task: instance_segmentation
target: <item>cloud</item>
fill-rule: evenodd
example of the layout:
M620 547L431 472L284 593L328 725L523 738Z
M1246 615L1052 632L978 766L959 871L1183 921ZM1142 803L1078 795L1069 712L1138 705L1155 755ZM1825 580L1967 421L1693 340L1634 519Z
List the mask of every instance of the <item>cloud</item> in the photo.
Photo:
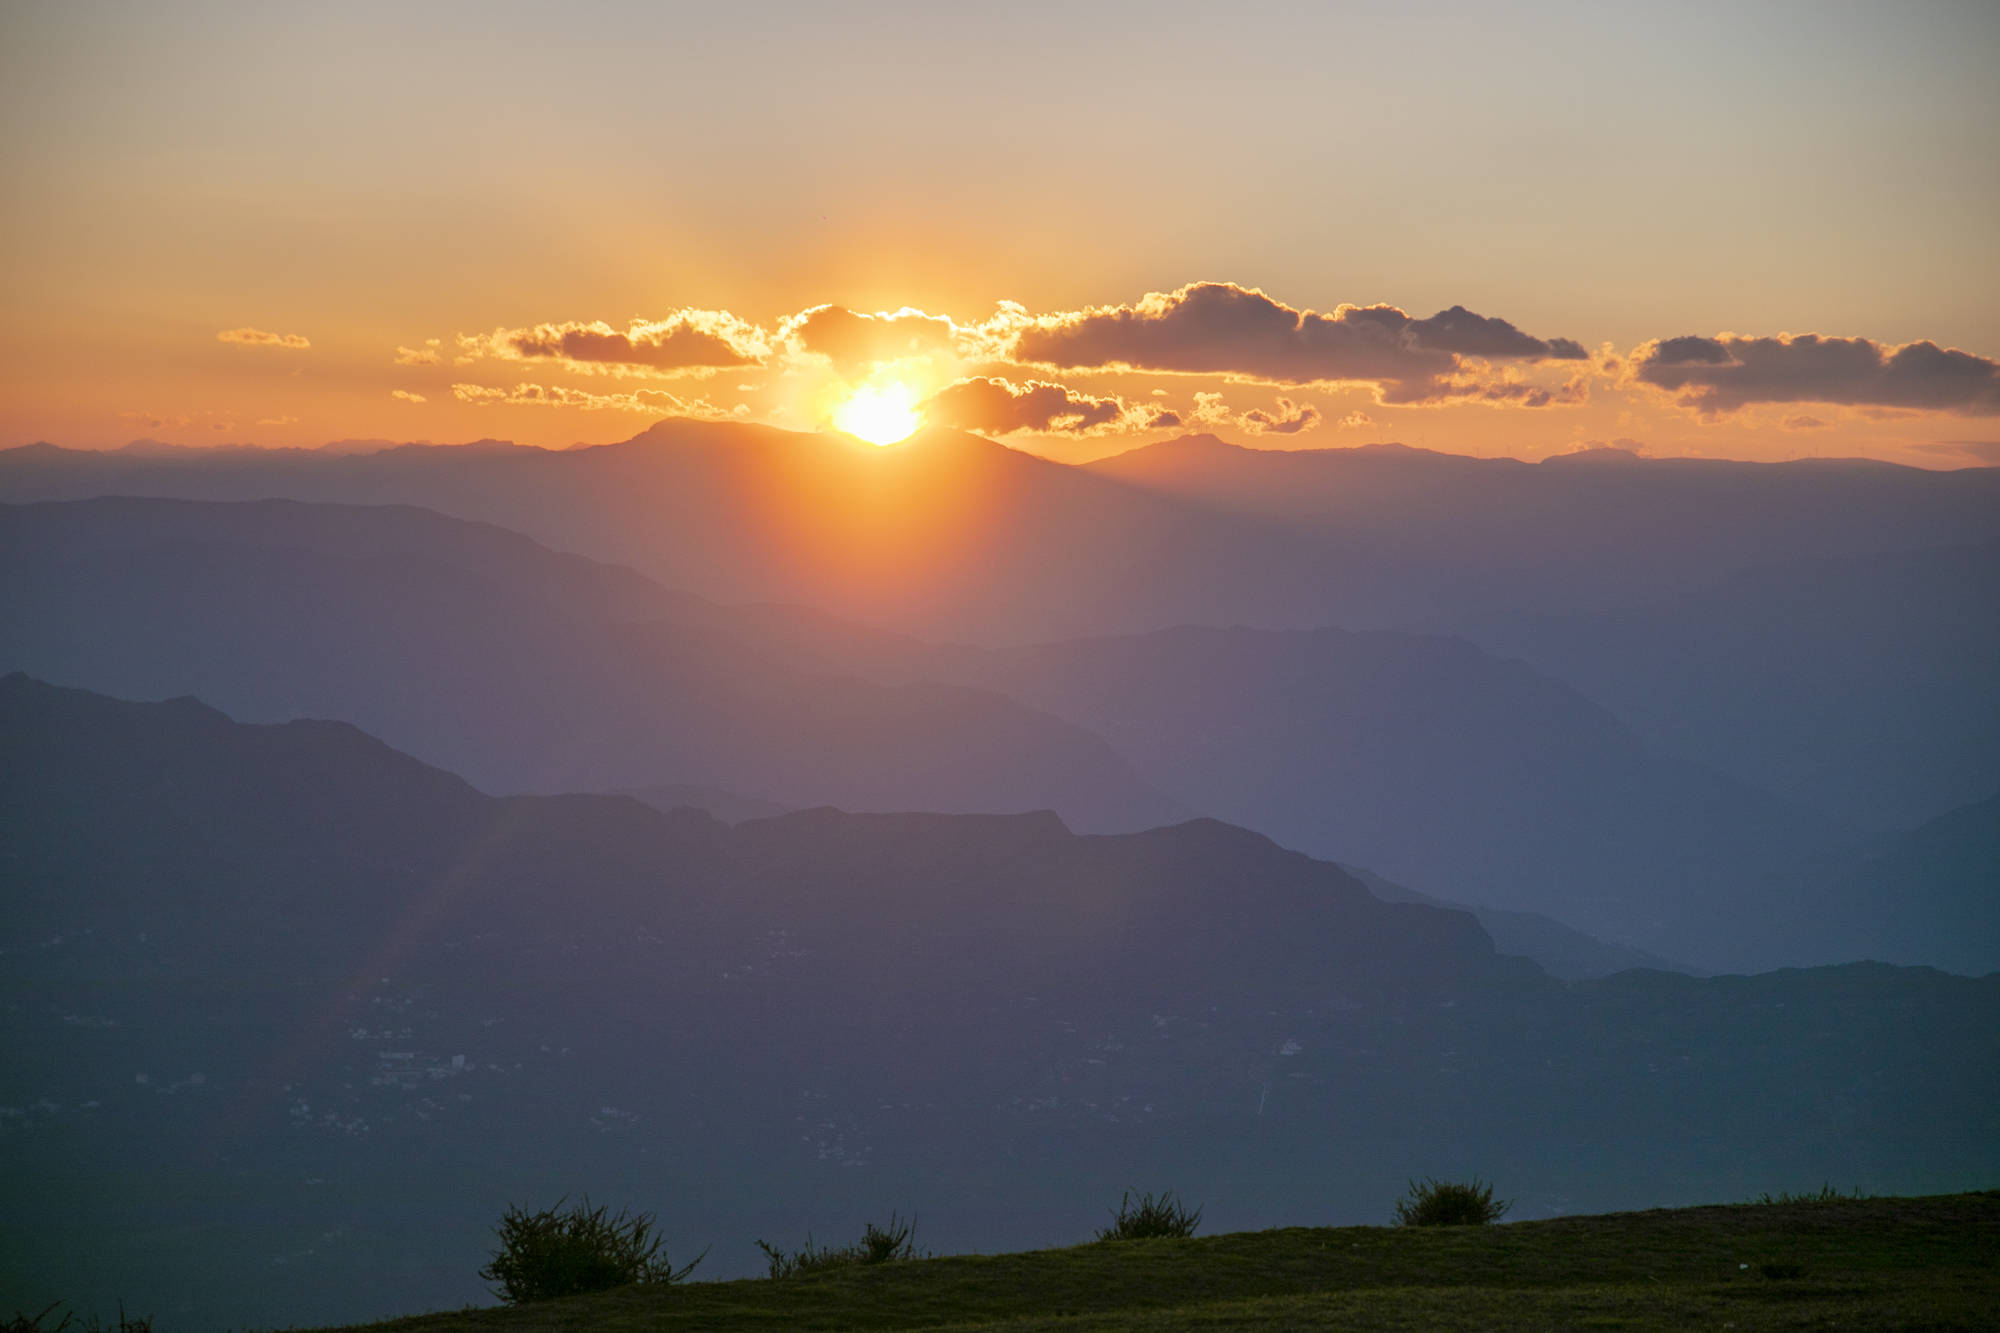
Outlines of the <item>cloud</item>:
M1460 355L1517 360L1580 360L1588 354L1572 339L1536 339L1504 320L1477 315L1458 305L1421 321L1392 306L1340 306L1329 314L1291 308L1257 290L1230 283L1195 283L1167 294L1151 293L1134 305L1100 307L1037 318L1020 327L1006 353L1015 361L1071 369L1121 369L1221 375L1276 384L1370 383L1387 402L1422 402L1446 395L1448 378L1464 370Z
M459 401L478 406L530 406L567 407L590 411L606 410L719 419L745 415L748 409L742 405L728 411L702 399L687 399L663 390L643 389L625 393L597 394L564 386L548 386L523 382L509 388L462 383L452 384L452 393Z
M866 314L835 305L820 305L789 318L782 322L780 336L804 352L823 355L842 368L852 369L874 363L956 350L959 329L950 318L907 307L894 312Z
M394 399L412 403L424 403L428 400L424 395L403 389L391 389L388 394Z
M1018 385L1001 377L976 377L959 380L943 388L923 405L926 418L934 422L992 436L1023 431L1080 435L1179 426L1181 415L1153 404L1130 404L1116 396L1092 396L1057 383L1035 380Z
M1808 415L1794 415L1784 418L1780 423L1780 428L1789 431L1802 431L1826 428L1830 424L1819 418Z
M1377 424L1367 413L1359 410L1354 410L1343 416L1337 424L1340 429L1354 429L1368 427Z
M1725 333L1716 337L1684 336L1649 342L1632 353L1632 374L1637 380L1675 393L1682 404L1705 414L1727 413L1750 404L1811 402L1847 405L1870 410L1925 410L1977 415L2000 414L2000 363L1924 340L1893 346L1862 338L1826 337L1816 334L1745 337Z
M301 335L276 333L245 326L235 329L221 331L216 334L216 339L221 342L249 346L273 347L292 350L308 350L311 345L308 339Z
M2000 440L1950 440L1919 444L1914 447L1919 451L1932 454L1973 459L1983 465L2000 467Z
M414 348L398 345L393 364L405 366L426 366L439 364L441 359L439 350L441 339L426 339L423 348Z
M460 365L482 357L513 361L550 361L584 373L666 375L762 364L770 351L762 331L726 312L684 309L657 320L634 320L622 331L602 321L547 323L517 329L497 328L490 334L458 336Z
M1319 409L1309 404L1301 405L1282 397L1277 400L1275 411L1251 409L1243 413L1238 419L1243 428L1255 434L1274 434L1293 435L1316 427L1322 419Z
M262 426L285 426L299 423L299 418L292 416L278 416L257 419L256 424Z

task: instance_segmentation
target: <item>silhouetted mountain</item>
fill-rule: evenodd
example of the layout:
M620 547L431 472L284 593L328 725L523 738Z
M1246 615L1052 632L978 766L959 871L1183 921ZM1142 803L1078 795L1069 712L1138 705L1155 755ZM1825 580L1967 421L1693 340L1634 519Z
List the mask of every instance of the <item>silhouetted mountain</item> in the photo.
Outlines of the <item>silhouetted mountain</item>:
M2000 541L1980 544L1761 566L1671 600L1586 616L1500 620L1474 631L1479 641L1524 658L1613 709L1651 742L1764 788L1871 827L1906 827L2000 789L2000 615Z
M1322 544L1313 548L970 435L934 428L886 450L837 435L807 435L742 424L670 420L622 444L562 451L411 447L349 457L280 454L122 460L106 455L0 452L0 499L17 501L123 495L416 504L461 518L493 522L561 549L629 566L666 584L726 602L773 601L814 605L851 618L949 637L1024 639L1222 619L1305 625L1324 622L1329 599L1347 581Z
M1876 837L1842 857L1823 854L1798 867L1785 883L1790 916L1780 931L1797 961L1865 950L1870 957L1898 963L1918 962L1970 975L2000 972L2000 795L1932 819L1914 830Z
M1700 971L1640 949L1610 944L1540 914L1509 911L1453 902L1417 892L1359 867L1343 866L1373 894L1384 901L1417 903L1440 908L1470 912L1493 941L1498 953L1530 959L1551 976L1564 980L1590 980L1637 968L1696 974Z
M50 1281L79 1303L123 1297L180 1324L353 1317L477 1298L476 1269L504 1203L585 1191L657 1209L677 1255L716 1240L706 1275L751 1270L754 1236L842 1232L890 1206L917 1209L939 1249L1011 1247L1082 1235L1132 1181L1167 1183L1206 1204L1217 1229L1382 1217L1410 1174L1481 1172L1504 1182L1521 1214L1725 1197L1834 1180L1874 1191L1966 1187L2000 1169L2000 982L1873 965L1703 981L1642 970L1568 987L1500 955L1467 914L1378 901L1343 871L1211 820L1121 837L1072 835L1054 816L850 816L823 809L730 826L616 797L488 797L339 723L242 726L191 700L130 705L13 676L0 681L0 845L7 859L0 1093L0 1300Z
M1796 961L1778 926L1791 912L1789 895L1773 896L1772 878L1845 839L1841 829L1731 778L1651 750L1602 708L1520 662L1496 658L1461 640L1386 632L1184 629L1005 649L915 651L900 642L808 633L793 619L764 633L746 615L738 634L862 674L902 669L1002 692L1100 734L1153 785L1188 804L1312 854L1359 863L1442 899L1555 918L1594 935L1722 971ZM1869 956L1818 955L1818 963Z
M198 694L255 721L319 716L351 721L492 791L615 790L684 782L752 793L786 806L838 802L851 808L998 811L1055 808L1087 829L1145 828L1188 813L1146 786L1096 736L995 694L950 684L886 685L797 668L720 632L716 612L626 571L552 553L512 533L405 508L109 500L0 509L0 666L135 698Z

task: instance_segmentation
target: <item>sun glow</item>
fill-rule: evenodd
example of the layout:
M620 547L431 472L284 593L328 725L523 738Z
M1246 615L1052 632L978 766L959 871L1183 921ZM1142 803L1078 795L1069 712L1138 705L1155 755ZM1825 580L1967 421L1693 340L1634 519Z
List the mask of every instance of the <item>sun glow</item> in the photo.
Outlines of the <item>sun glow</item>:
M833 412L833 422L838 429L879 446L893 444L909 436L922 422L916 409L917 393L906 384L893 382L889 384L864 386L854 392Z

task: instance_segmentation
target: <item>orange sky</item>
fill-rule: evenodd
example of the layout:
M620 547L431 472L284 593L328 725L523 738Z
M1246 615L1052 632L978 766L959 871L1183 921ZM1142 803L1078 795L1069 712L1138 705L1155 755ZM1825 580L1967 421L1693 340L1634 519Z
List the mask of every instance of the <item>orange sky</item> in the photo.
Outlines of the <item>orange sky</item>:
M300 9L222 3L168 7L12 6L0 11L0 100L5 106L0 441L316 444L342 438L604 442L677 410L816 428L857 387L907 388L925 412L1063 459L1085 459L1193 428L1269 448L1399 441L1437 449L1534 457L1594 444L1738 458L1862 455L1934 467L2000 461L2000 268L1992 238L2000 200L2000 16L1984 5L1518 6L1449 3L1326 7L1026 5L982 15L882 4L695 14L646 5ZM894 322L801 317L820 307L940 316Z

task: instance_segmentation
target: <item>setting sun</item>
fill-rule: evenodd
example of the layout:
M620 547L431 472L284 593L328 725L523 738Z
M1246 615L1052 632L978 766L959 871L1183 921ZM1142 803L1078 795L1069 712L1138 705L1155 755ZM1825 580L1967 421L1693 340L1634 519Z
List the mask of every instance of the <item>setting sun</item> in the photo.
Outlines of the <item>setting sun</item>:
M892 383L879 386L866 386L856 391L834 413L834 423L838 429L879 446L884 446L904 440L922 424L916 409L916 392L905 384Z

